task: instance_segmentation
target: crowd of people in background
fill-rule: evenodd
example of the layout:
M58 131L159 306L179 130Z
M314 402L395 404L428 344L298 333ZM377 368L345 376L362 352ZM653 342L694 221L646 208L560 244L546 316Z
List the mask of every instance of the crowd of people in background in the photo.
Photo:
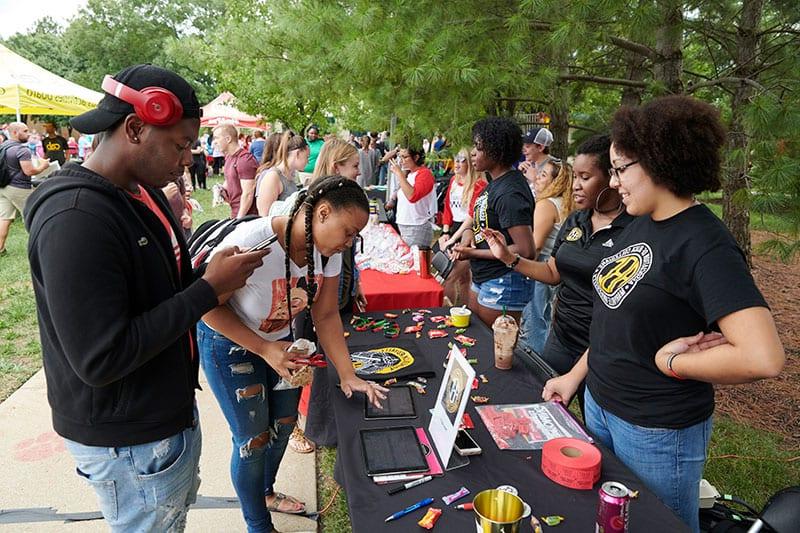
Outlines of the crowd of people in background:
M271 512L303 513L305 503L272 488L286 446L305 453L332 442L329 394L363 392L377 406L386 389L356 377L349 360L340 314L366 307L355 262L355 245L370 216L365 188L385 187L386 210L408 246L440 248L455 264L446 289L452 304L465 304L488 326L503 313L521 321L521 344L560 375L545 384L543 398L568 404L577 397L588 428L696 532L698 528L698 489L708 447L714 408L712 383L736 384L778 375L786 359L772 317L731 234L694 195L718 188L724 130L714 107L687 96L661 97L637 108L621 108L611 119L611 131L584 139L573 154L552 154L553 133L542 124L524 132L511 118L487 117L473 124L470 145L453 149L452 172L441 190L429 164L451 148L444 134L392 146L387 132L337 138L312 125L303 132L244 132L227 123L199 133L200 110L193 88L176 74L146 64L118 72L114 79L137 90L162 84L182 104L170 123L154 122L109 92L94 110L72 120L72 125L91 134L63 138L51 122L38 135L21 122L7 125L2 146L11 181L0 188L0 253L14 215L25 212L44 359L57 433L64 436L83 476L96 486L114 480L119 502L98 491L102 512L112 526L163 529L185 520L185 509L196 497L200 431L194 399L198 364L202 365L232 433L231 475L249 531L272 531ZM233 219L244 219L216 248L201 276L192 273L186 241L192 231L192 189L207 189L209 172ZM164 438L189 453L153 491L169 493L150 509L134 504L129 474L103 450L125 446L133 454L151 454ZM296 428L299 390L279 386L298 366L287 346L300 337L319 342L339 374L341 389L333 392L315 375L306 436ZM34 192L31 179L53 163L64 166ZM272 235L278 238L270 253L248 249ZM129 396L123 410L116 402L124 382ZM159 472L176 458L166 457L145 474Z

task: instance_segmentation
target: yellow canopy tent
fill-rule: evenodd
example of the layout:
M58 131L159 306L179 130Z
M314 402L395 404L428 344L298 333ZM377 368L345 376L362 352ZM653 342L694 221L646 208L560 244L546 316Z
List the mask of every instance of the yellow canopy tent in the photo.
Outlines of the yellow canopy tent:
M18 122L21 114L48 115L77 115L94 108L103 95L62 78L16 54L4 46L0 44L0 114L16 114Z

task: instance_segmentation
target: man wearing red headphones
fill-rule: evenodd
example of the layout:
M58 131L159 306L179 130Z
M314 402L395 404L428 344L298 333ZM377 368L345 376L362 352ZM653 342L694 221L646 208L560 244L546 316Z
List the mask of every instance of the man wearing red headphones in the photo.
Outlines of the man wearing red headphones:
M240 253L232 248L216 254L202 278L195 278L180 223L176 221L160 188L179 176L192 160L191 147L197 138L201 111L193 88L177 74L153 65L136 65L104 79L102 87L106 94L95 109L73 119L71 125L83 133L104 133L94 155L82 165L69 163L31 194L24 218L30 235L28 251L38 312L45 373L54 429L62 436L77 465L77 473L95 489L102 513L114 531L182 531L185 524L188 505L194 502L199 484L198 469L201 440L194 391L198 386L198 360L195 325L201 316L224 301L224 296L239 288L262 261L265 252Z

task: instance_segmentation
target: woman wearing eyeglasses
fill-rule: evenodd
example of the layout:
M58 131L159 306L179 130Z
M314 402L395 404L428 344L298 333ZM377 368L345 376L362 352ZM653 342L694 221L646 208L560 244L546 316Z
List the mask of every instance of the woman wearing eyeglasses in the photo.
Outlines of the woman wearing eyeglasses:
M430 247L433 241L432 220L438 209L436 198L435 185L433 174L424 164L424 154L421 149L411 147L400 150L400 165L391 158L389 162L391 171L397 181L398 188L390 203L395 206L396 221L402 240L410 246Z
M472 222L470 215L474 200L479 196L488 183L473 167L470 160L469 151L463 147L454 158L454 173L450 180L445 198L442 220L443 229L439 241L440 250L445 251L453 244L459 242L461 235L471 226ZM444 287L446 295L454 305L460 305L467 301L470 279L469 262L463 261L456 261Z
M628 212L637 216L615 242L593 273L592 282L596 295L588 349L571 373L547 382L544 397L570 399L578 384L586 377L585 416L590 431L632 469L663 502L672 508L694 531L698 531L698 492L712 426L715 383L734 385L779 375L786 358L771 314L750 273L744 256L725 225L705 206L696 201L694 194L720 188L721 149L727 137L716 110L708 104L684 95L654 99L643 107L619 109L612 120L612 186L618 191Z

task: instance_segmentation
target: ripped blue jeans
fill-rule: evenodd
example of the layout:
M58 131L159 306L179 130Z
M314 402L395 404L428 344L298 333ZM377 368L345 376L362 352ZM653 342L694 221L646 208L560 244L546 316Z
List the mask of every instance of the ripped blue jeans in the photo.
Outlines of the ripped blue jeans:
M231 478L241 506L249 533L271 532L273 528L271 517L266 507L265 497L273 492L273 485L291 433L295 426L300 389L276 391L272 390L280 379L277 373L260 357L242 348L201 321L196 326L201 365L211 388L229 425L232 435ZM278 421L288 418L294 420L289 424Z

